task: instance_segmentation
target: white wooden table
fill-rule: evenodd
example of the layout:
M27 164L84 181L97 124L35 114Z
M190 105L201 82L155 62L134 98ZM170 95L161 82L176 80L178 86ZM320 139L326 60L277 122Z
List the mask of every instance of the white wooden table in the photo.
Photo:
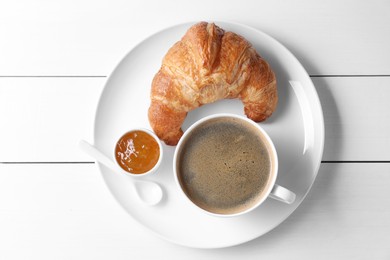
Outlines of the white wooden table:
M0 248L0 259L249 259L384 259L390 259L390 2L385 0L361 1L308 1L200 0L194 1L155 0L141 1L4 1L0 2ZM179 23L200 20L225 20L247 24L273 36L293 52L309 73L317 89L324 111L326 134L323 162L312 190L298 209L281 225L269 233L248 243L230 248L214 250L196 250L175 245L156 237L126 214L109 193L95 164L76 147L80 138L92 140L93 121L98 99L108 74L131 47L149 35L166 27Z

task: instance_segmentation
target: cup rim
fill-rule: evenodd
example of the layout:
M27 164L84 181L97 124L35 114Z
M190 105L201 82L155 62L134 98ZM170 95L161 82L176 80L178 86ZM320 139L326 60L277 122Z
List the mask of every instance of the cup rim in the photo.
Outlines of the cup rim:
M248 213L254 210L258 207L267 199L273 188L276 182L278 171L278 156L273 141L267 133L259 124L248 118L240 115L227 113L217 113L202 118L195 122L185 131L183 135L180 139L176 147L173 158L173 168L174 178L180 192L190 204L199 210L208 214L212 216L219 217L234 217L243 215ZM263 193L263 197L257 202L252 206L245 210L234 213L229 214L215 213L202 208L194 203L188 196L183 189L180 183L178 176L177 165L177 161L182 144L184 143L187 137L196 127L205 122L217 118L225 118L223 117L237 118L245 121L256 127L257 131L258 129L262 135L266 140L272 152L273 159L274 161L272 169L273 173L270 180L268 180L268 185L266 189Z
M130 175L133 177L139 177L137 178L144 176L149 175L155 172L159 167L160 166L163 159L163 149L162 144L160 140L154 132L146 128L142 127L134 127L136 128L132 128L121 135L115 142L114 148L112 154L114 163L125 173ZM135 174L137 173L132 173L123 169L120 165L116 159L115 153L117 142L124 136L129 133L136 131L141 131L146 133L153 137L153 138L157 143L159 147L159 158L155 165L150 170L143 173Z

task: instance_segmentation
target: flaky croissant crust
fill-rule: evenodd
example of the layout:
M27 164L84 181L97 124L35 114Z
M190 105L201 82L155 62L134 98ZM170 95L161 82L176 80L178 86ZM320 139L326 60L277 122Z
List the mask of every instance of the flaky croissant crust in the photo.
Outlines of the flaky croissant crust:
M151 126L159 138L169 145L176 145L183 133L181 126L188 112L202 105L214 102L221 99L232 98L238 98L244 103L244 110L247 117L257 122L267 119L274 111L278 102L276 79L274 74L268 63L258 55L256 51L246 39L232 32L227 32L212 23L201 22L192 26L186 33L181 40L172 46L163 59L162 66L153 79L151 91L151 102L148 113L149 121Z

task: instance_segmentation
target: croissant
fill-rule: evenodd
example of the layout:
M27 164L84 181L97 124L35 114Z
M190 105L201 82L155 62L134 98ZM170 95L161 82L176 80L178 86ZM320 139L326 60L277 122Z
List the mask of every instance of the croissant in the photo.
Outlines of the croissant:
M232 32L227 32L212 23L201 22L192 26L181 39L170 48L163 59L161 68L153 78L150 97L151 103L148 112L148 116L150 124L157 136L168 145L176 145L183 134L181 126L186 117L188 112L206 104L222 99L240 98L244 106L244 111L247 117L257 122L265 120L272 114L276 107L278 99L276 80L274 73L267 62L261 57L246 39Z

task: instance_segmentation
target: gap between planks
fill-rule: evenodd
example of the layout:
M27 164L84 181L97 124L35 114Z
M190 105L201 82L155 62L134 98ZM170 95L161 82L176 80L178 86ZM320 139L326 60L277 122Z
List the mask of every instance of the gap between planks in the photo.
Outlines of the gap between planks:
M95 164L95 162L93 161L63 161L49 162L41 161L37 161L35 162L0 162L0 164ZM366 164L385 163L390 163L390 161L365 161L367 160L355 161L350 160L348 161L321 161L322 164L326 164L343 163L357 164L362 163Z
M108 76L102 75L0 75L0 78L105 78ZM326 77L355 77L390 77L390 74L363 74L359 75L308 75L313 78Z

